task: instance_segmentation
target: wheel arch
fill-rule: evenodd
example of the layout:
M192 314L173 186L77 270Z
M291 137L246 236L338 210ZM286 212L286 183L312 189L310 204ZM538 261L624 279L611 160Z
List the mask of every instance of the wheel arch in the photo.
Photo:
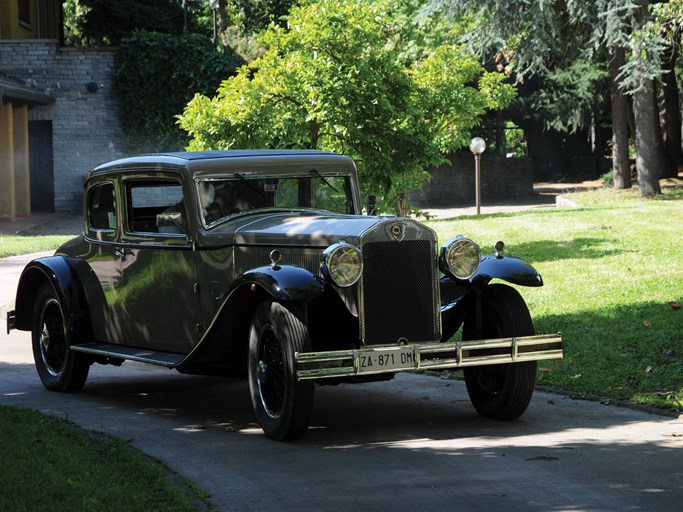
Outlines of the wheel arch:
M50 283L60 303L67 332L72 343L86 341L91 332L86 298L81 282L72 266L64 256L53 256L34 260L27 265L21 274L17 289L15 308L16 329L30 331L32 327L33 308L36 295L41 286L45 283Z
M305 313L307 303L322 294L324 287L322 280L303 268L287 265L260 267L247 271L236 279L225 294L211 322L197 347L177 368L182 373L222 373L227 369L229 374L242 373L246 368L251 322L260 303L267 300L283 303L296 303L299 309ZM214 367L216 360L222 363Z

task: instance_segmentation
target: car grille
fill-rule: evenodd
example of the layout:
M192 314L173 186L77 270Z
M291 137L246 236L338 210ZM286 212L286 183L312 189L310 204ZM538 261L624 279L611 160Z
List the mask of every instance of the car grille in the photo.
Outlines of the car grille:
M435 238L433 233L419 224L401 220L393 223L403 223L404 231L394 238L390 229L378 228L363 238L362 244L363 264L363 275L361 281L361 326L364 345L381 345L405 342L410 343L431 342L440 340L440 323L437 273L435 258ZM422 239L412 239L417 233ZM384 240L371 240L374 238L384 238Z

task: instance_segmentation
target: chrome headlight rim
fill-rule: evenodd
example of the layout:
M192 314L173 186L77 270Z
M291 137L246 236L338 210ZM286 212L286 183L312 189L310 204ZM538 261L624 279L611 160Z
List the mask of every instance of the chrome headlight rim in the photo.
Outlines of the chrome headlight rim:
M321 262L321 269L324 277L339 287L345 288L356 284L362 275L362 255L360 249L353 245L345 242L339 242L330 246L323 251Z
M478 269L481 261L481 250L478 244L470 239L459 234L442 245L440 250L439 263L440 270L444 273L458 279L464 280L468 279L474 275Z

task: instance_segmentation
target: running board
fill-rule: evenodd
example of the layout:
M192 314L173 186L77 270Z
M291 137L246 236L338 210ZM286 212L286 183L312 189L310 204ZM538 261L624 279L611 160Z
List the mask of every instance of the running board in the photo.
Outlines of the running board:
M86 343L71 346L72 351L111 358L128 360L172 368L177 367L186 357L186 355L166 352L149 350L103 343Z

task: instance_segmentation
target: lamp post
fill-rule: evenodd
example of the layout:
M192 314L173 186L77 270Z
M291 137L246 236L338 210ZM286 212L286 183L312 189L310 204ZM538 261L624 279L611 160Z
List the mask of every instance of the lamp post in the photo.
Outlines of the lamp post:
M209 4L213 14L213 44L215 45L217 41L217 13L219 6L219 0L209 0Z
M480 162L482 153L486 150L486 144L483 138L478 137L473 138L469 147L475 158L475 187L476 215L480 214L481 201L480 190Z

